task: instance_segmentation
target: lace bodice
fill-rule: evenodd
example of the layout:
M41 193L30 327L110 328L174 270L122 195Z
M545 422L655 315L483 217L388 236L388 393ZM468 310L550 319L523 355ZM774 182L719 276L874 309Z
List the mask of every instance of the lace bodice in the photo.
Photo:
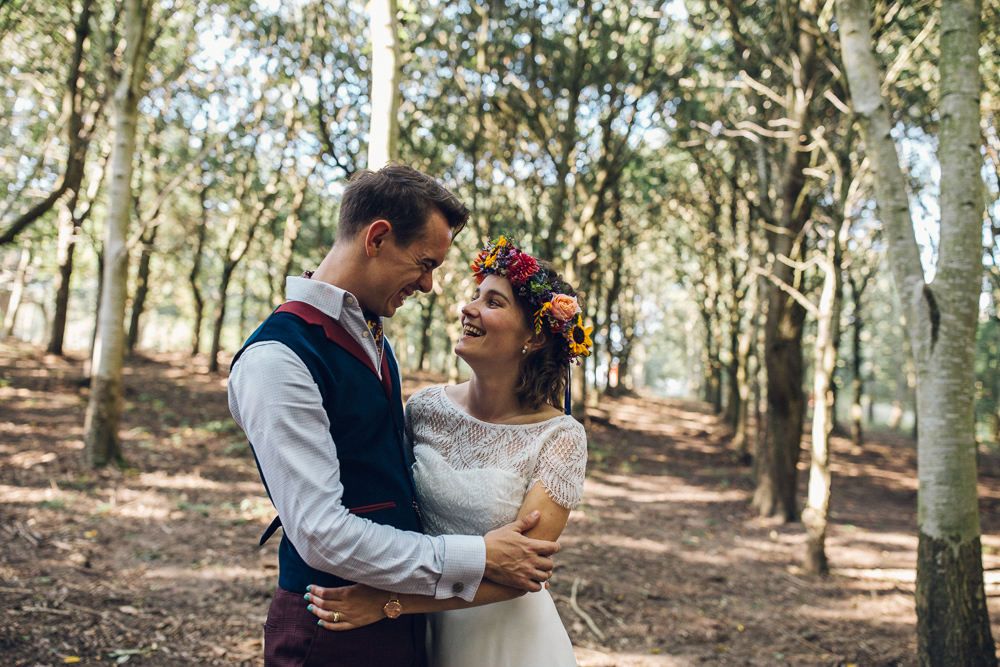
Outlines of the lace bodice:
M406 406L406 431L414 447L415 462L413 470L426 530L429 534L484 534L514 520L528 490L539 480L555 502L568 509L582 499L587 455L586 431L574 418L564 415L534 424L510 425L494 424L477 420L455 406L448 397L442 385L423 389L412 396Z

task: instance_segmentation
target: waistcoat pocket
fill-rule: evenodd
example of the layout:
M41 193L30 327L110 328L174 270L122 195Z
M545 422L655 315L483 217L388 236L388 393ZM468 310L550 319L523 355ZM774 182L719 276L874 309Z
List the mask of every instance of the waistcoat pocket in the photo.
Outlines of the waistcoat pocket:
M349 511L352 514L364 514L380 510L395 508L397 503L393 501L388 502L385 502L362 506L354 508L350 508Z

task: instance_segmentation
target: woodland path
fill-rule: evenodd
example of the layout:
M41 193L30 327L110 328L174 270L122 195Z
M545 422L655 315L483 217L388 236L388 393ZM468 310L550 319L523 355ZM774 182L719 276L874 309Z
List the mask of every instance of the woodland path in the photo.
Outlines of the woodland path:
M82 425L88 390L81 378L82 362L47 356L37 349L9 340L0 343L0 666L122 664L179 667L199 665L261 665L261 628L276 578L276 540L257 550L256 541L272 514L245 441L228 416L224 376L206 374L205 359L165 355L127 360L124 432L128 470L91 471L82 465ZM840 437L833 440L834 489L828 552L834 571L827 579L805 576L797 567L806 542L802 525L780 525L757 518L748 505L752 473L730 453L728 431L700 403L642 398L602 401L588 429L592 451L584 503L571 514L551 588L584 667L732 665L915 666L914 592L916 479L914 443L893 433L874 433L859 450ZM982 456L980 490L987 589L995 636L1000 636L1000 455ZM437 378L421 377L406 381L406 394Z

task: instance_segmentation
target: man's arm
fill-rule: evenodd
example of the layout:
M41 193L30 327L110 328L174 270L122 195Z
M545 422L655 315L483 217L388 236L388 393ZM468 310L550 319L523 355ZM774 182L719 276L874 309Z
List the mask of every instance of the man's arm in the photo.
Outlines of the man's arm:
M312 567L376 587L444 598L454 596L473 600L487 565L489 552L509 555L530 542L518 533L502 535L488 541L476 536L431 537L378 524L349 513L342 503L343 488L340 478L340 466L321 395L307 367L288 347L278 342L268 341L249 346L234 366L229 382L229 404L234 417L250 441L286 534L306 563ZM545 576L543 571L526 562L520 566L522 580Z
M352 586L330 589L314 585L309 587L308 599L310 611L319 618L326 629L338 631L353 629L384 619L383 607L391 595L386 591L364 586ZM512 526L519 525L523 532L545 540L556 540L561 534L570 514L570 509L559 504L550 497L542 482L537 482L526 495L518 514L518 519ZM474 599L470 601L455 599L433 599L427 596L402 594L395 598L401 603L403 614L415 614L474 607L512 599L522 595L523 591L508 587L487 580L482 582ZM540 521L535 520L537 516L528 521L534 515L540 515Z

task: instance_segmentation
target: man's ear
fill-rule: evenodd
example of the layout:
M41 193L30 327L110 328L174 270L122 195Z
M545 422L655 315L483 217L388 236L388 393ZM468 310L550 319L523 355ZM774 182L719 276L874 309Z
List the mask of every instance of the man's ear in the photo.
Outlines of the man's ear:
M365 246L367 257L376 257L390 239L392 234L392 224L383 219L379 219L370 224L365 235Z

